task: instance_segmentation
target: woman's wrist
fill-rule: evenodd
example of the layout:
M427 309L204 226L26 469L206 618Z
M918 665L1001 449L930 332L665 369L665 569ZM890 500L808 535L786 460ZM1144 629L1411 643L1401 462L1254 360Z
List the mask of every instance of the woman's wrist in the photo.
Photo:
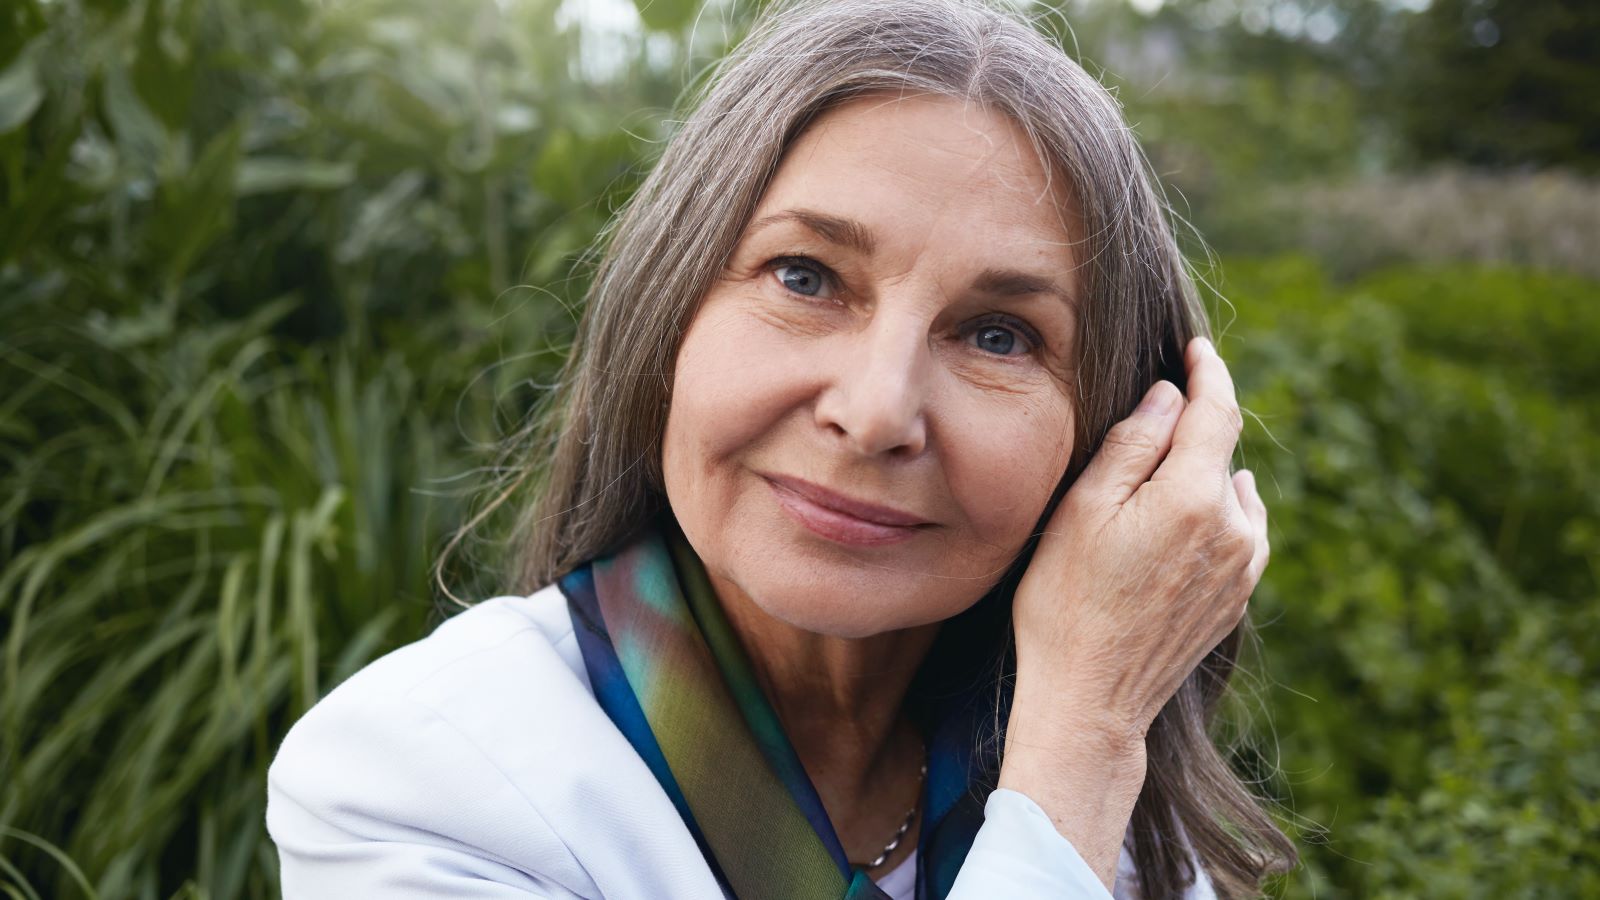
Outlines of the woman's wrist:
M1036 802L1109 890L1113 885L1123 837L1146 774L1146 753L1142 734L1119 716L1081 702L1069 691L1047 689L1041 681L1025 679L1019 674L1008 726L998 787L1018 791Z

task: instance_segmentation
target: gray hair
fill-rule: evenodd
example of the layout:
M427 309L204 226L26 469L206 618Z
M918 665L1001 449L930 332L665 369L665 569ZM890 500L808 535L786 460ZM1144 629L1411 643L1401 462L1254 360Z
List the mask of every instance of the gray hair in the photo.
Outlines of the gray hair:
M1047 517L1116 421L1128 415L1149 385L1162 378L1186 387L1181 353L1190 338L1211 331L1155 180L1117 102L1092 76L1012 10L975 0L791 0L775 4L689 101L689 110L648 177L596 244L603 251L562 377L538 416L505 443L506 475L467 529L522 490L532 491L515 529L511 589L530 592L618 546L666 507L661 451L677 347L701 299L727 262L788 146L817 115L846 100L876 92L941 94L994 109L1018 123L1051 173L1070 189L1080 252L1075 445L1070 464L1046 511ZM1259 894L1262 877L1296 864L1295 848L1232 770L1207 733L1250 627L1246 620L1202 662L1158 715L1147 736L1148 773L1132 817L1133 855L1143 898L1177 897L1194 874L1184 837L1221 896ZM1011 577L984 598L1008 617L980 650L1007 659ZM996 691L1005 691L1014 658L994 672ZM1036 544L1031 540L1011 571L1021 573Z

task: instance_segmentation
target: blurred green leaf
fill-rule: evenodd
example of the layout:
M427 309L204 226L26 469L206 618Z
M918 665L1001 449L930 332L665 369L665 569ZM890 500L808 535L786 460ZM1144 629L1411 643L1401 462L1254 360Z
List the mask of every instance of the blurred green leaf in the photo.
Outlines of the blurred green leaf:
M0 74L0 135L19 127L29 119L44 98L44 90L38 79L34 58L42 46L42 39L37 39L23 50Z
M159 258L164 261L169 283L176 284L205 249L222 237L232 222L235 180L241 135L237 126L211 137L192 169L171 176L162 183L151 224Z
M672 32L683 29L691 22L699 5L700 0L633 0L640 17L646 27L653 30Z
M105 69L102 96L106 114L121 155L146 169L155 169L165 158L169 144L168 135L164 127L138 97L126 72L120 65L112 64Z
M348 162L329 162L282 157L252 157L241 161L236 174L234 190L240 196L279 191L303 190L308 191L330 190L346 187L355 180L357 166Z

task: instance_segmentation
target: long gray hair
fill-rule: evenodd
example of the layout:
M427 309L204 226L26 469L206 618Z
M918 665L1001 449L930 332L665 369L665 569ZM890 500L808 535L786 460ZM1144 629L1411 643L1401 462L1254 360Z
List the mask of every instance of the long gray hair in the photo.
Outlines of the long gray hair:
M666 506L661 452L676 349L699 301L723 268L789 144L820 113L848 99L879 91L946 95L997 110L1020 124L1053 177L1067 180L1082 241L1075 451L1046 517L1115 423L1129 414L1147 387L1162 377L1186 387L1181 351L1192 336L1209 333L1208 321L1149 167L1114 98L1065 53L1011 11L976 0L790 0L775 4L689 101L688 113L639 190L601 237L602 251L572 352L545 407L505 444L506 473L468 529L511 498L520 496L509 589L529 593L616 547ZM1222 896L1256 895L1264 875L1294 866L1296 850L1227 763L1207 733L1249 628L1246 621L1207 657L1160 712L1147 736L1147 776L1132 817L1133 857L1145 900L1178 896L1193 876L1184 836ZM997 693L1007 690L1015 659L1008 654L1010 597L1016 578L1008 576L980 604L1003 612L1003 627L985 632L986 646L965 648L1001 660L991 671ZM1031 540L1011 569L1020 574L1036 546Z

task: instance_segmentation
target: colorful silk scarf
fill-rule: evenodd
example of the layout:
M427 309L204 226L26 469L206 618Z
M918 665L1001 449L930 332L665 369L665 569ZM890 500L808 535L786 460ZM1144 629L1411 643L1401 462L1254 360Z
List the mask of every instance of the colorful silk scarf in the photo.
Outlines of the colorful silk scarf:
M678 810L727 896L742 900L777 898L888 899L863 870L852 868L817 793L753 675L748 658L721 609L701 563L670 516L664 516L613 555L592 560L557 581L573 613L577 637L596 698L649 767ZM992 750L979 756L973 743L983 716L995 716L994 701L975 682L963 690L925 691L918 687L930 683L920 672L907 708L923 728L929 754L918 843L916 889L917 900L944 900L983 820L984 772L996 762Z

